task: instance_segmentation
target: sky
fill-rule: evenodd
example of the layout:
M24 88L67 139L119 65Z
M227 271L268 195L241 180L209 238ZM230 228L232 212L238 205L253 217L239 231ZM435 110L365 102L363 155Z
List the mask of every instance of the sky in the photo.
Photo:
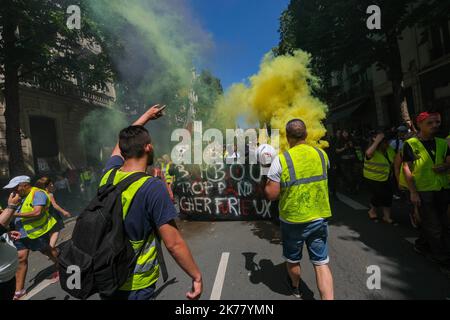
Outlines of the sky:
M282 12L287 8L289 0L188 0L191 4L194 15L199 19L203 28L211 34L214 46L208 53L205 67L211 70L213 74L221 80L224 90L234 83L245 81L250 76L258 72L259 65L264 55L279 43L279 19Z

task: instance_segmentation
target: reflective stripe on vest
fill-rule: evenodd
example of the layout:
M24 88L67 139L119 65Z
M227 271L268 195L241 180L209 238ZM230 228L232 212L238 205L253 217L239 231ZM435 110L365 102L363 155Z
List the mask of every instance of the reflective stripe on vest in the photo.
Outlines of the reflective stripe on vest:
M446 139L435 138L436 144L436 155L435 159L432 159L429 153L418 138L414 137L406 141L411 148L416 158L412 163L412 168L410 168L417 191L422 192L435 191L439 191L448 186L448 176L445 174L438 174L433 171L433 166L443 164L445 161L445 156L448 146ZM403 188L407 187L406 179L403 170L400 171L400 184Z
M26 213L33 212L34 208L33 203L34 196L37 191L43 192L47 197L47 202L43 209L41 215L37 217L24 218L24 217L19 218L27 237L31 239L36 239L48 233L54 226L57 222L53 216L49 214L49 209L51 204L49 196L47 192L41 189L33 187L30 192L25 199L20 209L20 213Z
M327 158L325 153L321 150L305 145L299 145L280 155L280 160L282 168L281 182L281 193L279 205L280 211L280 219L285 222L292 223L307 223L322 218L329 218L331 215L331 210L329 202L327 176Z
M154 231L153 229L146 242L145 247L139 255L133 274L120 289L124 291L133 291L146 288L156 283L159 277L159 267L157 259L156 241ZM148 176L140 179L134 183L122 193L121 198L123 209L123 219L125 220L134 197L139 189L152 177ZM113 182L114 186L135 172L125 173L117 170L117 172ZM144 243L143 239L138 240L129 240L136 254L140 251ZM100 186L106 185L109 176L113 170L109 170L104 176L101 181Z
M288 167L290 178L290 182L282 182L281 185L282 188L288 188L294 186L327 180L327 175L326 162L324 156L322 152L315 148L319 154L321 159L322 165L322 175L318 176L309 177L309 178L296 179L296 175L294 166L293 161L288 151L286 151L283 155L285 158Z
M386 151L388 158L383 154L380 151L376 150L371 159L365 159L363 172L364 178L371 180L380 182L384 182L388 180L391 172L391 167L394 160L395 154L395 150L391 147L389 145Z

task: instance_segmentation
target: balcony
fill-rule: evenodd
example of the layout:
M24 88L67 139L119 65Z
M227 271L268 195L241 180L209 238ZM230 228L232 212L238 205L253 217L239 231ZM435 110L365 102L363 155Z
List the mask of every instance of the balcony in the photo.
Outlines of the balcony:
M22 81L21 85L26 87L39 89L40 90L49 92L58 95L71 98L80 99L85 102L91 104L104 107L109 107L115 101L114 97L105 93L98 91L84 89L70 81L65 80L43 81L37 77L33 77L33 78Z

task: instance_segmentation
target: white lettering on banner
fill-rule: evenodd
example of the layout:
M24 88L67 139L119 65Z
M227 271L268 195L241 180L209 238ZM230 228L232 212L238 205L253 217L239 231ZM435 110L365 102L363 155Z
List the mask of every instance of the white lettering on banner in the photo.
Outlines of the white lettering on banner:
M218 185L218 190L219 195L223 195L223 194L226 189L226 184L223 182L219 182Z
M256 210L256 212L258 215L262 215L263 218L268 217L270 218L271 217L270 210L271 202L267 200L264 200L260 201L261 206L261 210L257 200L253 200L253 203Z
M221 206L224 202L227 203L228 203L228 198L216 198L215 201L215 213L218 214L220 213L220 204Z
M208 181L217 182L222 181L225 177L225 170L224 172L225 167L224 164L219 164L209 167L210 168L206 170L206 177ZM214 174L214 177L211 176L211 172L212 170Z
M184 166L183 165L179 165L176 167L178 171L180 174L180 176L178 178L182 180L186 178L190 175L188 171L186 171Z
M203 193L204 192L203 183L201 182L194 182L192 186L192 190L195 195L199 195Z
M233 197L228 199L229 211L229 213L233 214L236 216L240 216L240 200L236 198Z
M238 192L239 196L243 196L246 197L252 194L253 190L253 185L250 183L246 181L240 181L238 184Z
M262 181L261 180L263 175L263 170L261 170L260 169L258 178L254 177L254 169L253 171L254 165L251 165L250 174L251 177L254 181L258 183Z
M244 178L245 174L245 169L243 165L238 164L234 164L230 166L230 174L231 178L235 180L236 181L240 181ZM240 177L235 175L235 171L237 174L240 170L241 174L241 176ZM235 169L236 168L238 169Z

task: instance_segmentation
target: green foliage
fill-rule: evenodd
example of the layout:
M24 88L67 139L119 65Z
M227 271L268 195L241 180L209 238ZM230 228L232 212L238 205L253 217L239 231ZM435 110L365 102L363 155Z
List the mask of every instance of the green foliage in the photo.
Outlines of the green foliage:
M5 37L0 37L0 72L4 74L4 68L7 63L18 65L20 81L37 77L42 81L52 81L60 79L78 79L83 88L104 88L106 84L113 77L111 65L106 52L96 52L87 48L101 42L102 34L96 23L89 17L88 10L83 1L77 0L3 0L0 10L0 33L3 34L4 23L10 23L17 27L16 40L13 47L8 48L14 51L8 56L13 56L14 60L5 61ZM71 30L65 25L69 16L66 11L70 5L79 5L83 14L82 26L80 30Z
M275 51L279 54L291 53L295 48L300 48L309 52L313 55L313 63L319 75L326 77L333 71L340 70L344 64L351 67L358 65L362 71L373 64L389 72L393 72L398 62L396 55L395 40L401 39L401 33L405 28L416 24L427 25L435 23L441 19L448 19L450 14L450 2L446 0L425 1L421 0L351 0L342 1L324 0L292 0L288 8L282 15L280 21L280 30L281 42ZM370 5L377 5L381 8L382 20L382 30L367 30L366 22L369 15L365 12Z

